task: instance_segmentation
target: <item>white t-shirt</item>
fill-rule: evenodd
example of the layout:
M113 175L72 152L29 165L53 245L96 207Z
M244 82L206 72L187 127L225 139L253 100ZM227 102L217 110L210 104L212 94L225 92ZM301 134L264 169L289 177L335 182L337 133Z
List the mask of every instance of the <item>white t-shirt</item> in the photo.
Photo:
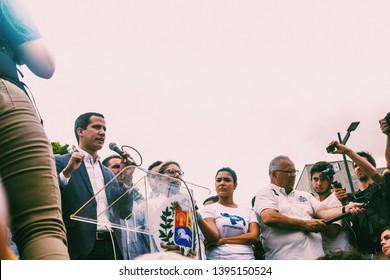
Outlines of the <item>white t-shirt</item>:
M204 206L200 211L203 218L214 218L221 238L239 235L242 234L247 233L249 228L249 223L253 222L258 223L257 217L252 209L239 207L235 208L230 207L226 207L217 202L216 203ZM229 244L223 244L225 245L214 246L206 250L207 259L213 260L228 259L254 259L254 253L251 245Z
M342 230L341 230L339 234L335 237L334 238L330 238L324 235L322 235L323 241L323 247L324 251L335 250L341 250L345 251L349 249L349 244L346 232ZM342 203L339 201L334 193L331 193L326 199L321 202L329 207L333 208L342 206ZM334 224L338 224L341 228L344 221L340 220L335 222L334 223Z
M316 233L293 230L281 229L265 225L260 217L260 236L265 252L265 259L270 260L287 260L296 259L307 260L316 259L324 254L322 246L322 238L320 234ZM322 204L314 196L309 193L304 191L294 190L287 194L284 189L272 184L268 186L261 188L258 192L256 196L255 212L259 215L265 209L274 209L284 215L294 218L306 220L312 219L318 209Z

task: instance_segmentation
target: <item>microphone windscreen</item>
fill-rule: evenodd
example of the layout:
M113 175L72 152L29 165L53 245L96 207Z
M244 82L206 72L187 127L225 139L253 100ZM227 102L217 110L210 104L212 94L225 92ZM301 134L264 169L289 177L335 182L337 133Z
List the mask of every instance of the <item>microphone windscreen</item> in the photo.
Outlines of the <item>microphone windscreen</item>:
M112 141L109 145L109 148L114 151L115 151L115 148L117 148L117 144L113 142Z

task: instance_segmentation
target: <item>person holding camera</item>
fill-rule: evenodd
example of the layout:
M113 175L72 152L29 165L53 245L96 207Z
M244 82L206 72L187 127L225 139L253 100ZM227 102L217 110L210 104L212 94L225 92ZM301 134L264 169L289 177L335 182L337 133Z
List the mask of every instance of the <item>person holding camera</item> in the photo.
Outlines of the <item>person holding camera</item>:
M333 154L345 154L353 160L354 171L360 182L359 190L354 193L346 193L346 189L336 189L335 193L338 199L344 204L348 202L362 202L367 210L361 215L351 218L352 226L351 225L350 243L360 252L367 255L372 259L382 259L383 255L381 251L380 241L378 236L382 227L390 222L390 174L387 169L382 175L378 172L374 158L368 152L355 152L347 146L341 144L337 141L333 141L329 144L335 147Z
M327 226L324 220L330 220L344 213L349 213L356 215L366 211L361 207L363 203L350 203L342 207L331 208L315 199L315 197L308 192L294 189L295 180L298 172L289 157L281 155L276 157L270 162L269 167L270 184L266 187L260 188L256 195L256 200L254 209L260 218L260 234L262 243L264 247L266 260L285 260L296 259L305 260L316 259L324 255L322 244L322 238L320 233L325 231Z
M325 161L321 161L314 164L310 171L311 181L313 189L317 194L317 199L329 207L339 207L343 205L337 198L333 191L334 188L342 187L340 183L334 180L333 176L335 173L333 166L329 163ZM343 220L338 220L331 224L322 232L321 231L323 248L325 253L332 251L346 251L350 249L347 235L345 231L345 226Z

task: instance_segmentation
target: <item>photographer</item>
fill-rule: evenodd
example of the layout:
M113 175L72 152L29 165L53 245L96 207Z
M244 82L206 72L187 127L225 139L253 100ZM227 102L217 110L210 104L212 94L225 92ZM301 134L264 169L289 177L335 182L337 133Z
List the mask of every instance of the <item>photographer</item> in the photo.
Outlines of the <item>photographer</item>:
M365 152L356 152L334 140L329 144L335 147L334 154L345 154L353 160L354 170L360 182L359 190L354 193L346 193L345 189L336 189L335 193L338 199L344 204L348 202L363 202L368 210L358 216L351 218L352 223L351 230L351 244L357 248L361 253L369 255L373 259L379 259L383 258L379 238L378 238L381 228L389 222L390 218L390 174L386 171L381 175L377 170L375 161L369 153Z
M340 183L334 180L335 170L331 164L325 161L321 161L314 164L310 171L310 176L313 189L317 194L317 199L327 206L330 207L339 207L343 205L337 198L332 189L340 188L342 187ZM325 253L333 251L345 251L349 250L349 244L343 219L335 222L327 226L326 230L321 232L323 249Z

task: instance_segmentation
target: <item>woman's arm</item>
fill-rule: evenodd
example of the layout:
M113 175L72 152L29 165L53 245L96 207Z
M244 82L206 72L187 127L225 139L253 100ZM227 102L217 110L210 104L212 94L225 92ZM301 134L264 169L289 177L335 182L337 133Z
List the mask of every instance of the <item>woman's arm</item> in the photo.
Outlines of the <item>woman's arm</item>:
M259 224L256 222L251 222L250 224L249 222L248 232L246 233L234 236L227 237L219 239L216 245L231 244L251 245L254 244L259 241Z
M217 243L220 238L220 236L214 218L209 217L204 219L198 220L198 224L204 236L208 243Z

